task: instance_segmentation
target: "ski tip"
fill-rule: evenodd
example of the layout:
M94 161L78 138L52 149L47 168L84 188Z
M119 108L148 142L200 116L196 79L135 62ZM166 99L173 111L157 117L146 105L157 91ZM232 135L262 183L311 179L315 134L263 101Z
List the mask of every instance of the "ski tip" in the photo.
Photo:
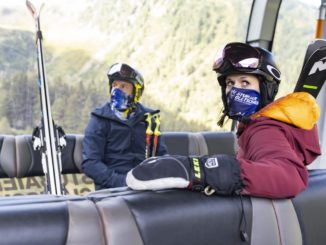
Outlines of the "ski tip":
M309 45L308 48L302 69L294 91L295 92L306 92L310 93L313 97L317 98L317 97L323 86L326 80L326 40L320 39L312 43L312 45Z
M45 4L43 1L40 7L39 12L40 13L43 8Z
M315 38L312 42L311 40L311 43L319 44L321 46L325 46L326 44L326 39L322 39L318 38L316 40Z
M304 59L304 65L307 61L315 51L319 49L324 48L326 47L326 40L324 39L314 39L308 44L306 52Z
M29 10L31 13L34 18L36 14L36 9L34 5L28 0L26 0L26 5Z
M36 8L32 3L31 1L27 0L26 1L26 5L29 10L34 18L35 19L39 18L40 13L45 3L43 1L40 7L38 12L37 12Z

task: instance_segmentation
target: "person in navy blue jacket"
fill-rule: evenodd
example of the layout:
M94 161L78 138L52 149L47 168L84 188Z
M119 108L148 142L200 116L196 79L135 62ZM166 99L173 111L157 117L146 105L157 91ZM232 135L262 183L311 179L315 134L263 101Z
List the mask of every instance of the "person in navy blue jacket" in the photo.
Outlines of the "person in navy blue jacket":
M108 74L111 96L111 100L102 106L93 110L89 121L84 133L83 146L83 159L82 168L84 172L88 177L92 178L95 184L96 190L107 188L120 187L126 185L125 179L127 172L136 166L144 160L149 150L152 152L153 146L149 147L146 143L146 130L148 130L148 125L145 116L152 115L159 112L143 106L139 101L144 89L144 80L141 74L137 70L126 64L120 63L116 63L110 67ZM160 136L158 136L157 144L153 147L156 151L155 155L163 155L167 153L166 147ZM150 119L153 125L155 121Z

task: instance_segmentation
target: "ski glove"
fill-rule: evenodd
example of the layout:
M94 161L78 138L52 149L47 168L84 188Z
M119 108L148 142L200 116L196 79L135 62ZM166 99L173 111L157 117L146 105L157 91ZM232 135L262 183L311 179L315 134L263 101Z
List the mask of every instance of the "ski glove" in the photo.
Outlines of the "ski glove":
M209 195L213 192L224 195L231 195L240 193L243 186L240 174L240 165L236 158L228 155L220 155L193 157L171 155L171 156L152 157L147 159L133 169L129 171L126 178L126 182L129 187L136 190L156 190L174 188L188 188L197 191L205 191L209 190Z

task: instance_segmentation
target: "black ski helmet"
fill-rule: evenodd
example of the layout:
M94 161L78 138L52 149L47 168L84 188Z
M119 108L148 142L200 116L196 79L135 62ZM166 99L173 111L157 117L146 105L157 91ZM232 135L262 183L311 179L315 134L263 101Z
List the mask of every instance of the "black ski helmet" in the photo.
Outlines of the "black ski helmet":
M144 81L143 77L140 72L128 65L123 63L115 63L110 67L108 72L107 75L109 80L110 92L111 90L113 81L118 80L129 82L133 85L133 103L137 103L139 100L144 90Z
M265 49L258 47L253 47L248 44L237 42L233 42L227 44L218 54L213 65L213 70L218 74L217 78L221 87L222 97L224 108L223 112L224 114L223 119L221 124L223 124L224 118L228 113L227 96L225 91L226 87L225 79L228 75L235 74L250 74L257 75L259 79L260 90L261 100L260 98L259 108L262 108L273 101L278 91L279 84L281 80L281 74L276 64L272 53Z

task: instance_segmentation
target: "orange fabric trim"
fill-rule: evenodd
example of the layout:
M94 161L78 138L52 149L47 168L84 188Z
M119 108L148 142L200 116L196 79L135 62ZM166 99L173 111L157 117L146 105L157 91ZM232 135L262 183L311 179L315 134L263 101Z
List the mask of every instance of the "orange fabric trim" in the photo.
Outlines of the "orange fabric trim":
M300 128L308 130L312 129L317 122L319 118L320 114L320 109L314 97L308 93L304 92L296 92L288 95L284 97L278 99L272 103L266 106L259 111L252 115L253 119L261 117L267 117L290 124Z

